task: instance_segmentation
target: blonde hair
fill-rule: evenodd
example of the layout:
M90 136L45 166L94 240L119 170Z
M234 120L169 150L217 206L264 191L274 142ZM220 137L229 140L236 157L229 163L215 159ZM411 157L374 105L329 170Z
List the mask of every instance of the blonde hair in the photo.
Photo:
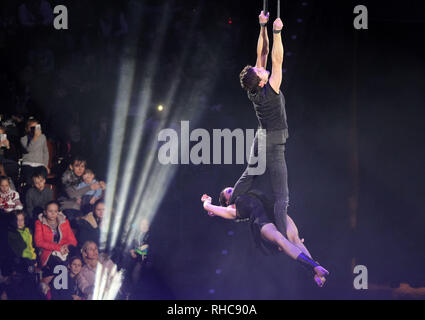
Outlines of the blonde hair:
M91 175L95 176L94 172L92 170L88 168L86 168L83 175L88 174L93 174Z

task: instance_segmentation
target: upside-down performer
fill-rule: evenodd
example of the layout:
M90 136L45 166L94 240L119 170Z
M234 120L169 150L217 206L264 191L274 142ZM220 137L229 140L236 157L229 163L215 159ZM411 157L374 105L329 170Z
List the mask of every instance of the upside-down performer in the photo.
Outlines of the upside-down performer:
M254 176L250 174L250 166L253 162L254 154L266 152L266 167L270 174L270 180L275 198L274 213L277 229L285 236L287 221L287 210L289 203L289 196L287 170L284 153L286 140L289 137L285 106L285 99L280 89L282 80L283 57L284 53L281 35L283 24L280 18L276 19L273 26L273 46L271 55L272 61L272 70L271 74L266 69L269 52L269 40L266 26L270 16L262 11L259 17L261 28L257 48L257 61L255 67L246 66L240 74L241 87L246 90L249 100L253 103L260 129L257 133L252 148L248 167L235 185L229 204L234 204L237 198L247 192L251 187ZM259 142L259 135L266 135L266 142L263 148Z
M286 232L288 239L277 230L273 212L273 205L275 201L271 190L269 172L266 171L265 175L255 177L253 183L253 188L246 193L237 197L234 204L229 205L229 201L233 193L233 188L225 188L220 194L219 199L221 206L212 205L212 198L205 194L201 198L204 208L210 216L216 216L230 220L249 220L251 225L251 231L255 242L258 248L266 255L272 255L283 251L289 256L311 271L318 286L322 287L327 279L324 277L330 273L313 259L310 253L304 245L304 241L299 238L298 230L293 220L288 216L288 222Z

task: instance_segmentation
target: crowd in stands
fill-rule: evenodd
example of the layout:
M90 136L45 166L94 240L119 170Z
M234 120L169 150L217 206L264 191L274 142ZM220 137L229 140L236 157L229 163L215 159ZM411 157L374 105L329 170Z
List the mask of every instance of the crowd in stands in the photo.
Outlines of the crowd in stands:
M2 138L0 161L0 269L0 293L3 299L35 298L56 299L90 299L93 293L96 267L98 263L111 268L115 263L98 251L101 224L105 213L104 197L106 186L105 182L96 180L94 171L87 167L87 161L79 155L72 157L68 167L61 175L59 179L49 181L49 175L54 169L49 166L49 150L47 146L47 138L43 133L39 122L31 117L27 122L18 147L14 144L17 139L9 139L8 132L4 127L0 127ZM56 287L53 280L57 273L55 269L59 264L68 268L68 286L66 290ZM22 156L18 159L20 152Z
M101 0L90 6L83 0L14 0L5 2L0 9L0 293L2 299L43 298L48 299L90 299L95 261L110 263L107 257L98 252L100 229L103 217L107 212L104 201L107 151L116 90L117 72L125 37L136 30L141 17L131 20L129 14L139 7L148 25L150 17L160 9L158 5L131 0L107 2ZM57 5L66 5L70 15L70 28L64 32L53 29L53 8ZM67 292L56 290L53 285L52 273L58 264L68 267L70 288ZM146 262L146 249L140 254L131 253L132 258L136 265L143 258ZM168 70L175 64L170 60Z
M100 82L99 78L110 79L111 70L116 63L121 40L128 32L129 27L125 13L126 4L116 2L109 4L88 5L84 0L24 0L5 2L0 9L0 228L0 295L2 299L88 299L92 293L94 280L93 271L98 261L109 261L98 251L101 222L105 212L104 198L106 185L101 177L105 176L105 159L99 156L106 153L109 130L108 112L98 115L95 107L110 99L104 92L111 92L108 81ZM67 6L74 22L68 32L59 32L53 28L53 8L58 4ZM53 284L54 269L58 264L68 268L69 290L57 290Z

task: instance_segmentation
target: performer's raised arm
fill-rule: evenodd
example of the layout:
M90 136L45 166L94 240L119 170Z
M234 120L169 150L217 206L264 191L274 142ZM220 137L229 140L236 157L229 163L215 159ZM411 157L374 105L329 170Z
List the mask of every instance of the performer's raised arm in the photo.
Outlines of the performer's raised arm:
M279 94L282 80L282 74L284 51L282 41L281 32L283 28L283 24L280 18L275 20L273 27L273 37L272 60L272 71L269 82L271 87L273 88L275 92Z
M266 68L267 64L267 61L269 53L269 39L267 29L267 25L269 18L269 14L268 12L266 16L263 10L261 13L259 17L260 28L260 33L257 46L257 58L256 67L259 68L261 67Z
M218 216L225 219L230 220L235 220L236 218L236 210L234 205L233 205L227 207L217 206L211 204L212 200L209 196L204 194L201 199L202 200L204 209L212 216Z

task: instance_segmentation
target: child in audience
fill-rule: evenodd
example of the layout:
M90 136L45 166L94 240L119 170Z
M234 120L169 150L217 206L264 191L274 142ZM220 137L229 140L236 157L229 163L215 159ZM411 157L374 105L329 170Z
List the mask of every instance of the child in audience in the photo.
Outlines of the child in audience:
M101 189L93 190L91 190L91 189L84 194L81 198L81 210L83 214L85 214L92 211L94 203L102 197L103 193L102 187ZM86 187L91 185L92 184L97 183L97 180L95 179L95 175L93 171L87 168L86 168L84 173L83 176L83 181L79 184L77 188L78 190Z
M22 210L23 206L20 200L19 193L15 191L10 188L10 183L9 178L5 176L1 176L0 179L0 211L2 211L6 213L9 213L15 210Z
M5 170L3 165L1 163L0 165L0 176L4 176L9 178L10 189L16 191L16 188L12 178L8 176Z
M27 216L31 221L35 218L41 213L43 212L43 209L47 203L53 200L53 191L45 185L46 179L43 173L39 172L40 173L35 173L32 177L33 186L28 190L25 198L26 212Z
M68 266L68 273L67 288L55 289L54 286L51 286L51 294L52 300L83 300L83 294L79 289L76 280L82 268L82 258L78 257L79 256L75 256L70 259Z
M8 269L10 273L8 284L6 289L8 298L20 300L35 299L36 287L35 268L37 264L35 250L32 244L32 234L29 228L25 224L25 215L23 211L19 210L9 214L11 215L10 223L7 234L7 241L9 249L11 253L8 260Z
M8 243L10 248L15 255L14 264L14 270L21 273L24 273L28 271L32 274L33 270L36 265L36 255L35 250L33 246L33 239L32 234L29 228L25 224L25 216L23 210L16 210L15 213L15 218L12 222L11 226L8 233Z

